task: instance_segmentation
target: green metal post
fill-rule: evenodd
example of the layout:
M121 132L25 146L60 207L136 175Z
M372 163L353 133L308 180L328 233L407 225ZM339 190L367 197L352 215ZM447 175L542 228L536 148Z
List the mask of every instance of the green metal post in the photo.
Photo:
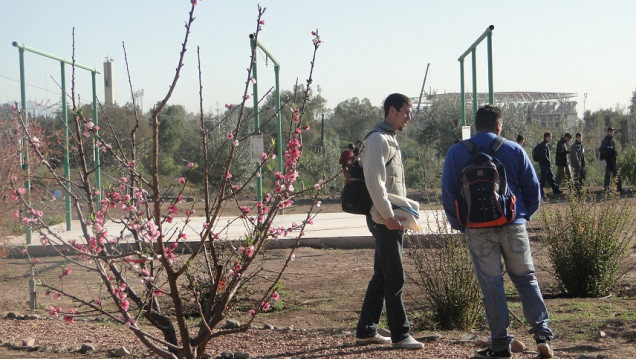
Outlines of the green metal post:
M282 146L283 148L282 139L282 122L280 108L280 98L279 79L279 75L280 65L276 64L274 67L275 75L275 89L277 120L277 148L278 168L281 173L283 172L283 163Z
M20 80L21 84L21 117L27 127L28 125L28 119L26 98L25 81L24 58L24 49L20 48L19 53ZM22 165L26 176L24 184L27 196L27 205L29 210L31 207L31 193L30 176L29 155L28 144L25 137L23 140L24 147L21 154L23 157ZM26 226L26 245L31 244L32 235L30 226Z
M98 124L97 113L96 76L99 72L94 68L72 61L67 60L61 57L27 46L25 44L14 41L12 45L18 48L20 57L21 88L22 106L24 115L26 116L26 100L25 89L24 66L24 50L61 62L61 71L62 99L62 114L65 125L64 174L67 180L66 209L67 230L71 230L70 176L68 119L65 84L65 63L75 67L90 71L92 75L93 107L93 114L95 126ZM99 151L96 149L95 155L96 177L96 187L101 190ZM29 208L30 206L30 170L28 167L28 148L25 154L25 160L27 179L25 183L29 196ZM27 244L31 244L31 233L29 228L27 228ZM98 203L101 198L98 196Z
M99 195L96 196L96 202L98 205L101 201L101 173L100 152L100 148L94 143L94 160L95 172L96 190L99 191ZM98 118L97 99L96 88L96 71L91 71L92 77L92 93L93 97L92 99L93 121L95 126L98 126L99 123ZM94 136L94 142L96 141L96 136ZM97 131L94 132L97 133Z
M257 69L257 65L256 56L253 57L254 60L252 64L252 76L255 80L253 84L253 102L254 106L253 110L254 114L254 120L255 132L259 133L260 127L259 113L258 106L258 90ZM256 177L256 181L257 201L262 201L262 185L261 176L262 172L259 165L258 176ZM254 53L256 52L256 41L252 35L250 37L250 44L251 48Z
M477 101L476 68L476 47L487 37L488 55L488 74L489 96L489 103L494 104L493 80L492 73L492 31L494 30L494 26L490 25L482 35L457 59L460 63L461 90L462 118L462 125L464 126L466 122L465 119L465 113L464 106L465 108L464 75L464 59L469 53L472 55L473 87L473 127L478 105Z
M466 125L466 121L465 116L466 118L465 107L465 91L464 70L464 59L462 58L459 60L460 64L460 77L461 91L460 95L461 111L461 125L464 126Z
M473 96L472 106L473 112L473 120L472 124L474 130L475 129L476 113L478 108L477 85L477 81L476 58L476 50L474 47L471 55L472 59L472 78L473 92L472 90Z
M64 130L65 134L64 143L64 157L63 161L64 169L64 176L67 181L65 185L66 190L65 195L66 228L71 231L72 227L71 202L70 189L71 191L70 182L70 172L69 149L69 134L68 115L66 93L65 68L65 63L60 60L61 74L61 85L62 93L61 97L62 111L62 116L64 124Z
M492 31L490 31L487 36L487 40L488 62L488 74L489 96L489 104L493 105L494 103L493 79L493 75L492 52Z

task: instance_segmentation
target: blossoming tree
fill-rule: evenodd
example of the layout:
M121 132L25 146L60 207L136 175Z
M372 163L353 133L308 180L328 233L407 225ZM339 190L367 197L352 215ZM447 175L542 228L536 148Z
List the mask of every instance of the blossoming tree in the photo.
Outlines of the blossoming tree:
M106 142L100 135L100 128L77 108L74 91L72 102L75 115L73 123L73 150L79 158L73 178L69 183L50 165L27 127L23 127L33 152L48 169L52 178L65 188L69 186L75 215L81 223L82 236L68 243L44 225L39 211L34 207L20 220L37 228L42 245L52 245L67 261L59 276L60 281L73 279L73 268L93 272L100 290L74 293L55 282L46 282L40 276L40 284L53 298L68 297L78 304L70 309L49 305L49 313L70 323L78 316L99 314L128 327L145 346L162 358L198 358L203 355L207 344L215 337L246 330L256 315L270 309L271 302L278 300L277 283L294 256L294 247L275 277L258 293L259 299L249 311L247 323L239 328L227 329L219 326L227 307L236 297L237 292L247 281L264 279L253 275L250 269L263 254L267 243L282 236L293 235L297 247L305 226L312 223L323 179L308 191L314 202L302 223L274 227L273 220L281 210L290 206L298 193L293 186L298 175L297 168L303 150L302 133L310 128L304 124L303 111L308 96L317 49L322 42L316 30L312 32L313 56L305 93L300 104L289 106L294 115L288 129L283 172L268 170L268 161L275 157L273 147L264 153L250 181L263 170L264 176L272 176L274 184L261 201L249 205L239 204L237 195L248 186L249 181L241 183L232 178L233 158L241 143L239 136L249 128L249 121L243 121L249 112L245 105L253 79L252 66L248 67L242 101L234 110L238 112L238 119L223 144L229 153L223 166L213 165L212 157L220 151L208 145L209 131L204 124L202 84L199 89L200 105L200 142L204 163L188 163L189 171L204 167L204 224L199 228L192 228L191 220L196 216L193 208L183 210L183 192L188 184L187 176L174 183L164 183L159 175L159 115L168 102L180 76L197 1L191 0L191 7L175 74L166 96L151 112L152 132L152 169L147 177L138 168L136 132L133 128L127 141ZM118 167L105 169L111 174L118 173L113 183L102 191L92 184L91 175L95 169L89 160L93 143ZM230 241L225 235L228 224L220 222L220 217L229 206L236 206L240 214L233 220L242 222L246 230L240 241ZM200 319L195 328L186 321L186 306L194 307ZM221 184L213 189L209 187L209 176L214 171L223 171ZM265 10L259 6L254 36L258 39ZM24 188L14 188L14 199L27 203ZM110 234L105 225L110 222L120 223L123 230ZM212 288L202 292L195 283L197 274ZM167 186L178 187L177 196L162 198ZM179 226L169 226L178 215L184 218ZM30 259L35 273L39 274L37 259ZM203 270L195 274L195 263L202 263ZM256 51L253 47L250 61L255 62ZM124 149L122 143L131 144Z

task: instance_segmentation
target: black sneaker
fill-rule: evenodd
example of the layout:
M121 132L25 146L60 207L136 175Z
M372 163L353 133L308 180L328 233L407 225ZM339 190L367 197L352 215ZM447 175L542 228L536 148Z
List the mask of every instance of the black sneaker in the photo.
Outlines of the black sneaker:
M495 352L489 348L479 351L475 351L475 358L501 358L499 359L511 358L511 353L509 349Z
M554 358L553 354L554 356L553 350L550 345L550 340L545 337L546 336L540 335L536 340L537 346L538 358L543 358L545 359Z
M553 194L555 195L559 195L565 193L562 190L558 189L554 190L553 189Z

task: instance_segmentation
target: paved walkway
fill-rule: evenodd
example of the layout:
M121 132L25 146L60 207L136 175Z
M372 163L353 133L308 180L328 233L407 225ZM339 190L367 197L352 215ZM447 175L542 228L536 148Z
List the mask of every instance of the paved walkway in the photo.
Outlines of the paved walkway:
M318 247L347 248L368 248L374 246L373 238L367 228L365 216L349 214L342 212L334 213L318 213L313 219L314 223L305 227L305 234L302 238L300 245ZM246 228L242 222L233 217L221 217L216 227L218 232L224 227L222 238L231 239L239 239L244 235ZM52 226L52 230L56 233L66 242L76 239L80 243L84 242L79 221L75 220L71 224L71 230L66 231L66 223L62 223ZM437 230L437 218L443 215L442 211L426 210L428 211L420 211L420 218L419 222L423 229L423 235ZM306 214L278 214L273 224L274 228L281 226L288 228L292 227L292 223L300 224L306 218ZM184 231L190 239L197 238L197 232L203 229L204 217L191 217L189 222ZM28 247L29 252L35 255L50 255L52 251L48 251L40 244L40 237L35 231L32 235L32 242ZM286 238L271 242L272 247L285 247L293 244L298 232L292 232ZM184 218L175 218L172 224L168 224L163 227L166 233L181 229L184 225ZM109 223L104 226L112 237L123 229L123 224ZM9 237L9 241L12 246L23 246L26 240L24 235Z

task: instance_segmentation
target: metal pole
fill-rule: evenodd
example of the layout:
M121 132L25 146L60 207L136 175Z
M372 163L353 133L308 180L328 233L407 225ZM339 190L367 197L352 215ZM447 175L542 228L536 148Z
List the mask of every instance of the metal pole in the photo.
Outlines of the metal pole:
M101 171L100 154L100 150L98 146L94 143L94 160L95 172L96 190L99 191L99 195L96 196L96 203L101 203ZM93 97L92 101L93 119L95 126L98 126L98 112L97 105L96 82L96 71L92 71L92 91ZM97 131L95 131L94 142L95 142L96 138Z
M461 114L461 125L464 126L466 125L465 101L465 90L464 69L464 61L462 57L459 61L460 63L460 86L461 88L460 92Z
M274 67L275 75L275 97L277 117L277 151L278 165L278 169L282 174L283 170L283 155L282 132L282 116L280 110L280 98L279 77L279 73L280 67L277 63Z
M258 108L258 91L257 68L257 63L256 56L253 56L252 71L252 76L255 81L253 84L253 102L254 106L253 110L254 114L254 122L255 132L258 133L260 129L259 113ZM256 181L257 201L262 201L262 188L261 173L260 166L256 165L258 166L258 176L256 177ZM254 53L256 52L256 41L253 35L250 35L250 44L251 48Z
M422 85L421 91L419 96L417 108L416 107L415 119L418 119L419 109L420 109L421 101L425 89L425 85L429 67L431 63L427 63L427 65L424 78Z
M492 52L492 31L487 31L487 44L488 66L488 74L489 96L489 104L493 105L494 103L493 77L493 73Z
M61 97L62 111L62 117L63 119L65 136L64 141L64 157L63 161L64 169L64 176L67 182L65 185L66 190L65 195L65 202L66 224L67 231L72 229L71 202L71 198L70 193L71 189L70 184L70 173L69 150L69 131L67 107L66 92L65 69L65 63L60 60L61 74L61 83L62 93Z
M20 71L21 93L21 115L25 125L28 129L28 119L26 98L25 83L24 56L24 49L19 47L19 63ZM23 160L22 162L26 177L24 184L27 196L27 206L29 210L31 207L31 192L30 177L29 154L28 144L24 138L24 148L22 152ZM25 226L26 244L31 244L31 239L32 235L30 226Z
M476 60L476 49L473 49L472 54L472 65L473 97L472 105L473 111L473 128L475 127L476 115L477 109L478 109L477 86Z

